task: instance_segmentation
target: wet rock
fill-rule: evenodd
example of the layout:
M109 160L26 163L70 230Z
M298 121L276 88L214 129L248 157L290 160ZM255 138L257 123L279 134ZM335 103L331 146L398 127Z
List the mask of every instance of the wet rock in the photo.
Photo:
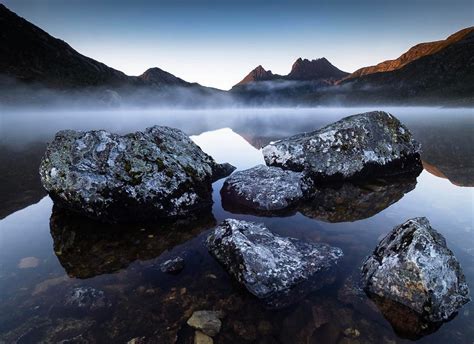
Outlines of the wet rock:
M194 344L213 344L213 339L209 336L200 331L196 331L195 333L194 340Z
M422 170L422 166L419 153L420 147L418 143L414 141L410 132L400 121L390 114L379 111L374 111L347 117L316 131L296 135L289 138L273 142L263 148L263 152L266 164L272 166L277 166L298 172L303 171L316 182L322 182L330 180L341 180L392 175L407 173L418 173Z
M259 211L276 211L289 208L302 199L306 190L310 189L310 185L304 182L302 173L287 171L277 167L268 167L264 165L259 165L243 171L238 171L226 179L221 190L222 201L230 205L238 205Z
M212 337L219 333L222 324L220 318L222 318L222 313L217 311L200 310L202 311L195 311L189 319L188 318L187 324L197 330L201 331L205 334Z
M178 219L171 221L164 221L153 225L149 224L144 227L140 224L109 224L96 221L67 210L54 206L50 221L50 229L55 253L60 263L70 277L81 278L88 278L103 274L114 272L126 267L135 260L149 260L157 257L166 251L193 238L203 231L215 226L215 220L210 210L194 213L185 219Z
M101 309L110 307L111 303L105 295L104 291L89 287L77 287L72 290L66 297L65 301L65 305L70 308L74 308L80 310L93 311Z
M42 184L56 204L93 218L109 222L119 222L149 220L163 218L183 217L195 211L209 206L212 202L212 191L211 182L232 171L232 167L228 164L220 165L207 155L180 130L167 127L155 126L142 131L121 136L101 130L97 131L81 132L69 130L58 132L48 147L40 165L40 173Z
M210 252L238 282L245 286L249 292L265 302L268 307L275 308L284 307L296 301L307 293L333 281L332 269L343 255L340 249L324 244L303 242L297 239L281 237L273 234L262 224L231 219L226 219L208 236L207 245Z
M180 272L184 269L185 265L185 260L181 257L177 256L176 258L168 260L164 262L160 265L160 270L163 272L172 274L176 274Z
M391 310L397 308L394 312L398 314L404 314L410 311L420 319L421 327L426 327L426 323L433 323L445 321L454 316L460 307L469 301L469 290L459 263L447 246L444 237L430 226L429 221L423 217L409 220L393 229L378 245L371 256L367 258L362 268L365 289L369 296L376 299L378 305L382 305L382 311L389 320Z

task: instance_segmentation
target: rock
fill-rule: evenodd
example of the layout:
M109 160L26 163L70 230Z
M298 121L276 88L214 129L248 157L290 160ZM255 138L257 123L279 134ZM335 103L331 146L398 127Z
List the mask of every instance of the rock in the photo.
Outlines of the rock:
M77 287L72 290L68 295L66 295L65 305L70 308L79 309L77 310L93 311L101 309L110 307L111 303L105 295L104 291L89 287Z
M266 303L269 308L280 308L290 304L309 291L321 287L329 281L323 272L329 272L343 255L340 249L324 244L303 242L297 239L281 237L273 234L262 224L231 219L226 219L207 237L207 245L210 252L239 283L246 287L248 291Z
M160 270L163 272L172 274L176 274L180 272L184 269L185 265L185 260L181 257L177 256L176 258L168 260L164 262L160 265Z
M148 224L145 229L141 224L114 224L102 223L80 215L71 211L54 206L50 220L50 229L55 253L60 263L70 277L83 279L114 272L127 267L130 263L139 260L143 261L153 259L181 244L195 237L202 232L215 226L216 222L210 210L194 213L184 219L176 219L172 221L161 221L155 224Z
M251 341L249 342L256 340L257 336L257 329L254 324L249 323L245 323L241 321L237 320L232 323L232 325L233 331L242 339L246 341Z
M260 211L276 211L286 209L294 205L303 198L305 191L310 189L310 185L304 182L302 173L287 171L277 167L268 167L264 165L259 165L252 168L242 171L237 172L226 179L221 190L222 202L232 206L240 206Z
M371 256L364 263L362 269L365 290L369 295L395 302L408 308L418 315L422 320L429 322L437 322L449 320L460 307L469 301L469 290L460 266L452 251L448 249L444 237L430 226L429 221L423 217L411 219L393 229L378 245Z
M205 334L200 331L195 331L194 342L194 344L213 344L213 339L209 336Z
M197 330L201 331L205 334L212 337L219 333L222 324L220 318L222 318L221 312L215 311L202 310L200 311L195 311L189 319L188 318L187 324Z
M282 168L299 172L303 171L317 183L328 181L395 175L405 173L419 173L422 169L420 154L420 145L414 141L410 132L400 121L390 114L379 111L374 111L350 116L316 131L296 135L289 138L273 142L263 148L263 152L266 164L270 166L278 166Z
M42 184L56 204L93 218L109 222L117 222L142 221L165 218L184 217L197 210L212 205L212 182L233 170L229 164L219 165L210 156L206 154L180 130L161 126L154 126L143 131L125 135L113 134L103 130L84 132L68 130L58 132L48 147L40 165L40 173Z

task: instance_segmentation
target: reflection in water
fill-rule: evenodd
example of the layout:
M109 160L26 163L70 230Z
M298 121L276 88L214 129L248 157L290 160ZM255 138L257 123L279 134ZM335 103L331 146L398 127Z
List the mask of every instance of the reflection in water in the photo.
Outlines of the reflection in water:
M117 225L100 223L55 206L50 219L50 227L54 245L54 250L59 261L70 277L87 278L117 271L128 266L132 262L136 260L147 260L157 257L166 251L193 238L203 231L215 225L215 220L210 210L191 215L184 219L169 223L150 225Z
M429 322L423 319L423 317L416 313L408 307L389 299L380 297L380 296L374 294L370 294L369 297L375 304L389 322L399 337L413 340L417 340L438 330L443 323L441 322Z
M392 205L398 201L407 193L413 190L416 185L416 176L405 176L403 177L384 179L379 179L368 182L358 183L353 183L349 182L318 188L310 199L302 201L298 204L289 208L277 211L265 211L253 209L236 203L231 193L227 192L225 188L221 188L222 207L229 212L240 214L247 214L265 216L290 216L298 212L310 218L333 223L342 222L350 222L360 220L371 217Z

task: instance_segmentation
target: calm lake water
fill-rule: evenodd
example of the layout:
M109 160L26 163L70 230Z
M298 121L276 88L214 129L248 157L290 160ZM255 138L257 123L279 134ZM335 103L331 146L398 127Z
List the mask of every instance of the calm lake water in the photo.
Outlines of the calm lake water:
M449 247L459 260L469 285L474 291L474 191L474 121L471 109L384 108L401 119L422 144L425 170L415 179L387 185L382 180L374 181L372 187L358 190L352 198L344 194L328 195L328 206L316 209L309 207L280 217L243 214L221 202L220 191L223 180L214 183L214 204L212 211L197 218L170 225L126 226L103 225L57 209L41 187L37 169L46 144L59 129L105 129L123 133L142 129L155 124L177 127L188 133L199 146L219 162L229 162L242 170L264 162L259 148L270 141L300 132L313 130L345 116L374 109L249 109L189 111L181 110L50 111L2 109L0 145L0 327L0 343L62 342L67 343L125 343L134 337L145 337L152 343L193 343L194 331L185 323L194 310L222 310L225 314L221 331L213 340L217 343L388 343L409 342L407 334L385 318L373 302L350 287L363 259L370 254L381 238L396 225L412 217L427 216L433 227L445 236ZM245 219L264 223L273 232L311 242L324 242L341 248L345 254L333 284L310 294L295 304L280 310L269 310L233 281L207 251L204 242L210 230L225 218ZM417 335L419 343L472 343L474 338L474 302L463 307L457 316L429 334ZM92 287L102 292L99 297L80 305L71 302L71 293L77 287ZM179 275L171 275L160 272L160 263L179 254L185 258L186 266Z

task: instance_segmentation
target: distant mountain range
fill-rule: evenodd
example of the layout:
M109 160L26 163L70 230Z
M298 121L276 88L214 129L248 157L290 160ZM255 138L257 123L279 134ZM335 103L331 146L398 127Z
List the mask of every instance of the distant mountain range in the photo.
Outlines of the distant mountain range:
M463 29L444 40L418 44L396 59L382 62L374 66L362 68L351 74L342 71L333 65L325 58L311 60L298 58L287 75L274 74L260 66L255 68L228 92L202 86L196 83L190 83L156 67L149 69L139 76L129 76L104 64L82 55L63 41L52 36L9 10L0 3L0 90L0 102L6 99L10 101L26 91L18 92L14 96L8 95L13 87L18 85L40 85L49 89L64 91L86 89L96 89L117 92L120 96L132 99L178 100L183 98L183 94L173 89L187 90L186 97L200 102L217 95L223 101L231 100L256 105L271 103L290 104L355 104L368 103L474 105L474 27ZM213 98L212 104L219 105Z
M294 63L289 74L282 76L283 75L273 74L270 70L267 71L260 65L250 72L244 79L234 86L235 87L257 82L262 81L287 80L296 81L321 81L326 84L331 85L337 81L349 75L350 74L340 70L331 64L325 57L319 59L313 60L298 58Z

